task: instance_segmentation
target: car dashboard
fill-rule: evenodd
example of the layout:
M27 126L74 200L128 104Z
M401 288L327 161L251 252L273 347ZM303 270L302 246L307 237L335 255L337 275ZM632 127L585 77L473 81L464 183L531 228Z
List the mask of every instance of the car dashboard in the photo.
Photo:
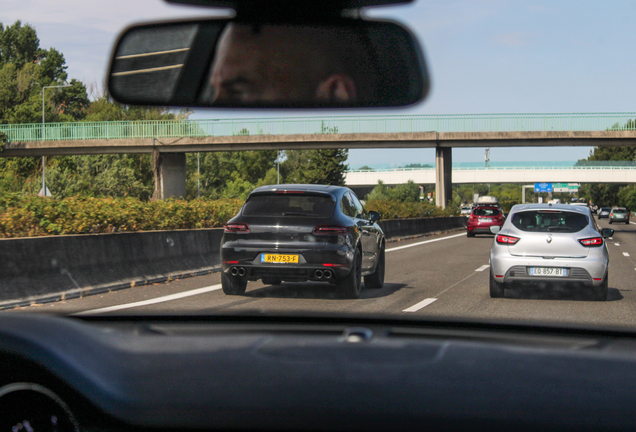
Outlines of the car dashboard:
M462 322L353 317L298 317L251 315L203 317L90 317L74 318L12 313L0 316L0 430L20 430L27 422L33 430L131 431L136 430L418 430L425 429L514 430L619 430L635 428L636 341L634 334L618 331L537 327L508 323Z

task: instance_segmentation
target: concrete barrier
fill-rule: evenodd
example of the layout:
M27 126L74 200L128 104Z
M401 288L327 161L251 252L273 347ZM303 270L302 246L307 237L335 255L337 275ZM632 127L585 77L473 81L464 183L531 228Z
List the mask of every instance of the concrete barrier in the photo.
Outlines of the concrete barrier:
M41 237L10 239L0 239L0 308L11 307L66 299L189 276L209 273L220 267L219 246L224 229L202 229L198 230L187 230Z
M38 237L0 240L0 309L68 299L153 283L210 273L220 268L220 245L223 229L201 229L197 230L158 231L146 232ZM462 217L446 218L380 220L380 225L388 238L404 237L453 229L466 226L466 218Z

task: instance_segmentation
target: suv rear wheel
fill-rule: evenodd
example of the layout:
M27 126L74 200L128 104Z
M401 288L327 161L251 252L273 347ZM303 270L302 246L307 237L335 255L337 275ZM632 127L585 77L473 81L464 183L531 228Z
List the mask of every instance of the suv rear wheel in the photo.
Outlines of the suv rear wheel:
M380 252L378 256L378 260L375 271L373 274L364 277L365 288L378 289L383 288L385 273L385 245L383 244L381 248Z
M340 288L344 298L351 299L355 299L359 297L361 290L362 279L361 277L362 257L359 249L356 247L353 263L354 263L350 272L345 278L337 282L337 286Z

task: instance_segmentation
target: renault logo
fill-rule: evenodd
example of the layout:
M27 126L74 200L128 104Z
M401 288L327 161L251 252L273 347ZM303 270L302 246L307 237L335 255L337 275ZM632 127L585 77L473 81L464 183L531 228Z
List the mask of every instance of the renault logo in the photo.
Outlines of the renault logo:
M552 239L552 235L550 234L548 234L546 238L546 242L549 243L551 243Z

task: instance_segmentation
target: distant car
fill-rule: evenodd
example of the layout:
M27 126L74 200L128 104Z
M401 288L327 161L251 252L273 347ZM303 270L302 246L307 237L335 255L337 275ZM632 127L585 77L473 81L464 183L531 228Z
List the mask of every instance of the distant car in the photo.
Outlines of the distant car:
M611 210L609 217L609 223L611 224L615 222L621 222L629 224L630 219L630 215L627 209L623 207L616 207Z
M607 207L601 207L598 212L598 219L605 218L609 218L610 212L611 212L611 208Z
M505 219L501 208L497 206L479 206L474 207L467 221L467 237L473 237L478 233L493 234L489 227L493 226L497 226L501 227L503 224Z
M502 229L497 233L491 249L490 260L491 269L490 284L490 297L504 297L506 287L526 283L537 284L556 283L582 286L593 293L595 300L602 301L607 300L609 256L604 238L613 236L614 230L606 228L601 230L592 217L590 210L586 207L563 205L532 204L528 205L514 205Z
M385 240L383 231L376 223L382 216L373 210L367 214L354 192L345 187L317 185L273 185L259 187L250 194L238 214L226 224L221 244L222 288L227 295L242 295L246 290L248 281L262 280L264 284L277 285L285 281L315 281L335 284L345 298L357 298L360 293L362 276L366 288L382 288L385 274Z
M461 207L460 214L462 216L470 216L472 209L472 207L468 206L463 206L465 207Z

